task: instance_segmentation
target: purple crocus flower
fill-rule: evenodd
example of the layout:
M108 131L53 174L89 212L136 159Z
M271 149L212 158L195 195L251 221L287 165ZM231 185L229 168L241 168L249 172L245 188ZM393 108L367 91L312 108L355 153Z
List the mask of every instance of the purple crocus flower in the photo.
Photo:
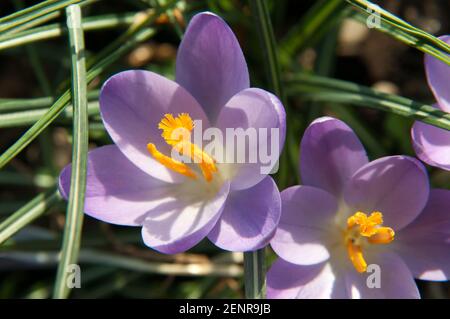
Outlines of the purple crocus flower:
M280 258L272 265L267 277L268 298L420 298L413 277L425 280L447 280L450 275L450 191L437 189L430 190L426 171L418 160L405 156L388 156L369 162L362 144L354 133L344 122L325 116L313 122L306 131L301 142L300 172L304 185L290 187L282 192L282 214L279 226L270 244Z
M214 127L223 131L227 128L253 128L278 129L279 135L278 146L282 147L285 136L285 111L277 97L263 90L249 87L249 75L243 53L233 32L222 19L212 13L200 13L192 18L179 49L176 64L176 82L151 72L139 70L121 72L111 77L103 86L100 96L100 107L103 123L114 144L97 148L89 152L85 209L86 214L112 224L142 227L142 237L147 246L164 253L175 253L182 252L194 246L206 236L215 244L224 249L234 251L246 251L258 249L266 245L273 235L278 224L281 211L281 201L278 189L272 178L266 174L262 174L258 163L219 163L201 147L191 142L190 135L196 120L201 121L203 129ZM60 191L66 199L69 193L71 169L69 164L62 172L60 178ZM182 129L190 137L178 144L171 137L173 130ZM170 156L175 150L182 156L190 154L192 162L186 163Z
M413 146L418 157L423 161L430 165L438 167L446 170L450 170L450 132L422 122L416 121L413 126L411 131ZM425 66L428 83L437 101L434 106L442 111L450 113L450 67L439 60L429 55L425 55ZM440 36L440 40L450 44L450 36Z

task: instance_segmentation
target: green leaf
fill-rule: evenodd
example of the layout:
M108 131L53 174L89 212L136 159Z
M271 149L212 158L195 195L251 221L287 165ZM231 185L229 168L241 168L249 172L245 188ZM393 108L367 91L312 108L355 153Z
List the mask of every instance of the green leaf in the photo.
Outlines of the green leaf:
M47 107L51 106L54 101L54 97L40 97L42 98L24 99L16 99L0 98L0 113L2 113L10 111L29 110L37 108Z
M319 40L325 33L329 32L331 28L336 26L338 23L347 13L344 9L347 7L346 3L341 0L320 0L315 3L302 17L299 21L280 42L280 55L283 66L287 64L292 60L292 56L297 52L302 50Z
M87 61L89 69L87 73L87 79L88 83L103 72L103 71L120 57L127 52L137 44L142 42L154 35L155 30L147 27L164 11L168 9L176 3L172 0L170 3L154 12L148 13L143 13L143 18L134 24L121 36L109 45L93 58ZM55 102L45 114L42 118L41 118L10 147L0 156L0 169L4 166L25 148L29 144L49 125L53 122L64 109L70 101L70 90L66 90Z
M80 246L83 220L84 205L86 185L88 140L87 86L84 35L81 25L81 8L77 5L71 5L66 9L72 65L72 98L74 107L73 128L73 137L71 179L63 241L61 252L61 259L59 263L53 297L56 298L67 298L70 292L70 288L67 284L67 280L69 273L68 269L70 265L77 263Z
M56 18L60 16L60 12L53 12L48 14L47 14L27 22L19 25L3 33L0 33L1 37L12 37L19 32L27 30L31 28L36 27Z
M34 123L40 119L48 112L48 108L41 108L39 109L16 112L5 113L3 114L0 113L0 128L16 127L23 126L28 126ZM70 119L73 119L73 107L68 105L57 118L62 121ZM88 115L99 115L99 105L98 101L88 103Z
M369 1L363 0L345 0L351 5L359 9L358 14L354 16L356 19L362 23L367 23L367 18L375 13L379 15L381 24L376 29L387 34L404 43L410 46L418 49L442 61L448 65L450 65L450 45L428 33L420 29L415 27L380 7Z
M256 251L248 252L244 252L244 275L245 295L247 299L264 299L265 297L266 284L265 275L265 248Z
M262 0L252 0L250 2L253 14L257 23L257 27L260 35L262 47L264 52L267 64L266 65L268 72L268 77L270 86L274 93L283 100L283 92L281 82L280 69L278 59L277 49L272 26L268 10L266 1Z
M97 249L88 249L84 248L80 250L79 261L84 264L101 265L127 270L133 272L138 272L163 275L167 276L202 277L208 276L215 277L231 277L233 278L242 276L242 266L235 263L211 262L188 263L188 264L179 263L146 261L138 258L119 254L110 253ZM53 251L33 249L32 251L22 251L16 250L2 251L2 256L7 256L23 262L35 263L41 266L47 266L56 264L58 260L58 253Z
M0 98L0 114L13 111L29 111L35 109L41 109L38 111L44 112L55 103L55 97L45 97L25 99L16 99ZM95 90L88 92L88 98L91 102L91 100L98 100L99 90Z
M32 200L25 205L10 216L4 221L0 225L0 245L23 228L31 223L46 212L52 206L61 199L58 191L54 188L49 191L45 193L41 193Z
M309 100L327 102L332 102L342 104L349 104L362 107L368 107L397 114L405 117L412 118L450 131L450 114L441 111L429 105L414 101L407 98L391 94L382 93L367 87L350 82L306 74L297 74L286 80L288 95L301 95L304 99Z
M254 15L260 37L261 46L265 57L269 86L269 88L281 99L288 115L290 111L289 105L286 100L281 80L281 74L277 47L267 5L267 1L261 0L251 0L250 2L253 15ZM292 152L289 143L286 143L283 151L280 157L279 161L281 169L277 172L277 179L279 187L282 188L286 187L291 176L291 171L292 163L289 156ZM291 126L289 116L287 119L287 129L286 136L290 135Z
M18 11L6 17L0 18L0 34L4 33L9 30L20 25L48 14L62 9L71 4L84 2L82 0L48 0L19 11Z
M12 34L7 34L0 37L0 50L14 47L30 43L59 37L67 33L67 29L62 22L49 25L43 26ZM136 19L136 13L125 13L121 14L112 14L83 18L82 27L84 31L91 31L108 29L127 26L131 25Z

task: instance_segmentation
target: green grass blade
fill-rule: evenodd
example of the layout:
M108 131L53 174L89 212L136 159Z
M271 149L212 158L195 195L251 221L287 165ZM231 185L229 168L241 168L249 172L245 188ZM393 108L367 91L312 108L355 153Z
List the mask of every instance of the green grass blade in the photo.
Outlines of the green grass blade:
M402 42L434 57L449 65L450 65L450 45L426 32L415 27L378 6L374 5L372 2L364 0L346 0L349 4L358 9L359 14L355 15L355 18L362 23L366 23L368 17L375 12L379 15L381 24L375 28L389 35Z
M313 42L319 40L323 34L338 23L342 17L343 9L347 7L346 3L341 0L319 0L306 13L301 19L280 42L280 57L283 65L291 61L293 54L305 48Z
M37 109L26 111L15 112L0 114L0 128L16 127L27 126L31 125L43 117L49 110L44 108L42 109ZM60 114L57 119L62 121L67 120L73 119L73 107L69 104ZM99 105L98 101L88 102L88 115L90 116L99 115Z
M33 44L24 47L36 78L43 94L48 96L52 95L52 87L45 71L42 61ZM55 175L57 174L53 160L53 149L50 143L48 143L50 137L48 129L39 136L39 143L41 151L42 164L51 172ZM17 32L23 29L27 29L32 26L38 25L59 16L59 12L54 12L31 21L9 31L10 32ZM23 0L12 0L17 11L23 9Z
M35 28L13 34L7 34L0 37L0 50L15 47L29 43L55 38L59 37L66 34L67 30L63 23L56 23L49 25ZM120 27L129 26L136 20L136 13L124 13L122 14L111 14L98 16L88 17L83 20L82 26L84 31L90 31L110 29Z
M266 63L269 86L272 91L280 98L288 114L290 113L289 106L286 102L283 87L281 83L281 74L277 47L267 5L267 1L261 0L251 0L250 2L253 15L254 15L264 54ZM281 188L287 187L290 173L289 172L289 152L290 154L289 144L285 144L283 152L279 158L280 168L277 179ZM291 126L288 122L287 130L290 130ZM287 131L286 136L290 135Z
M0 224L0 245L23 228L28 225L42 215L51 207L61 199L58 191L54 188L46 193L41 193L32 200L25 205L10 216Z
M244 277L245 295L247 299L264 299L265 297L266 282L265 277L265 248L252 252L244 252Z
M36 27L56 18L60 16L60 12L54 12L47 14L30 21L17 26L3 33L2 32L2 36L13 36L16 34L34 27Z
M13 13L7 16L0 18L0 23L4 23L8 21L15 20L19 19L21 17L32 13L40 10L44 10L47 6L54 5L62 1L60 0L48 0L39 3L35 5Z
M62 9L70 5L76 3L80 3L84 0L64 0L62 1L48 0L14 13L6 17L0 18L0 34L11 29L20 25L48 14Z
M149 13L139 22L131 26L125 34L117 39L103 50L87 64L92 65L87 74L87 81L89 82L104 71L110 65L120 57L138 44L148 39L155 34L155 30L147 27L164 11L174 5L175 1L172 1L162 8L157 10L153 13ZM42 118L37 121L29 130L0 156L0 168L2 168L28 145L49 125L53 122L64 109L70 101L70 90L67 90L59 97Z
M73 130L73 137L71 183L62 248L61 254L54 291L53 298L67 298L70 292L70 288L67 284L68 268L71 264L77 263L80 246L83 220L84 204L86 185L88 140L87 86L84 35L81 25L81 8L77 5L71 5L66 10L71 53L72 69L72 98L74 107Z
M99 249L90 249L84 248L80 250L79 259L80 263L88 265L101 265L121 269L136 273L138 272L168 276L199 277L230 277L234 278L242 276L242 266L235 263L211 262L182 264L178 263L147 261L140 258L105 252ZM41 266L54 266L58 261L58 253L54 251L44 250L39 250L35 248L28 251L22 251L17 249L4 251L2 255L26 263L32 263Z
M350 82L334 79L306 74L297 74L286 82L288 89L288 95L292 96L299 95L308 100L337 103L342 104L349 104L362 107L368 107L397 114L406 117L415 119L423 122L446 130L450 130L450 114L441 111L429 105L414 101L407 98L391 94L382 93L367 87Z
M408 33L418 37L424 40L432 43L438 48L442 50L448 54L450 54L450 45L428 33L410 24L384 9L379 6L375 6L371 1L361 0L346 0L351 4L362 9L367 12L367 8L370 8L381 16L382 19L386 21L392 25L397 27Z
M71 92L67 91L62 94L48 111L28 130L10 147L0 156L0 168L7 164L12 159L38 136L48 125L54 121L63 110L68 103L70 99L70 93Z
M279 64L276 44L268 10L266 1L262 0L251 0L251 7L257 23L257 25L261 39L261 41L267 64L268 78L270 82L270 86L273 91L279 98L283 100L283 92L281 82L280 69Z
M51 106L55 99L51 97L42 97L38 98L26 99L0 98L0 113L3 113L13 111L27 110L40 108L47 107Z
M26 111L37 109L42 109L39 111L46 111L55 102L55 98L48 96L49 97L44 97L25 99L7 99L9 98L0 99L0 114L5 113L13 112ZM89 101L98 100L99 90L95 90L88 92L88 97Z

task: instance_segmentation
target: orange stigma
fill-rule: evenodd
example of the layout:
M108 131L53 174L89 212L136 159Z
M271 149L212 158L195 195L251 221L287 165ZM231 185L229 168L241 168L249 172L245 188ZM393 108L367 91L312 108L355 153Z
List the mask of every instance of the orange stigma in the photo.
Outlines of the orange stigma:
M217 172L217 168L214 159L195 144L190 142L191 136L191 132L194 128L194 124L188 113L182 113L175 117L171 114L166 114L161 120L157 127L163 131L161 135L167 144L173 147L171 148L180 154L188 158L194 163L198 165L206 181L211 181L213 177L213 173ZM169 156L167 156L158 151L156 147L152 142L147 145L148 152L153 156L153 158L166 167L176 172L191 178L197 178L197 176L190 166Z
M356 270L360 273L366 272L367 264L363 255L363 246L367 244L388 244L394 240L395 233L393 228L380 226L383 224L383 216L381 212L374 211L370 216L358 211L347 219L347 229L345 233L345 241L349 258Z

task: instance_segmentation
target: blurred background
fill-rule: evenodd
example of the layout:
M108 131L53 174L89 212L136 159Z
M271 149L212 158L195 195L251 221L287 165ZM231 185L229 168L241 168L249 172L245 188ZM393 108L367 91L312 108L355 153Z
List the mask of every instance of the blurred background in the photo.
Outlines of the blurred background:
M426 82L423 63L423 53L361 23L355 11L342 1L319 30L310 35L306 26L312 25L308 14L324 1L268 0L277 45L289 120L288 147L276 179L280 189L299 183L297 168L298 144L305 128L314 119L323 115L331 115L346 121L359 135L372 159L385 155L403 154L414 155L409 138L412 120L389 113L330 101L314 102L292 89L289 80L299 74L318 74L364 85L386 93L395 94L428 104L435 103ZM71 298L243 298L243 254L222 252L206 240L186 253L172 256L162 255L145 247L137 228L112 226L85 216L80 257L82 271L81 288L72 290ZM19 46L10 38L0 37L0 153L4 152L39 118L68 85L71 67L64 12L59 12L37 27L48 26L57 33ZM174 79L175 58L182 33L191 16L200 11L208 10L220 15L229 23L239 40L247 60L253 86L271 89L265 68L266 64L257 27L248 1L212 0L208 1L177 1L168 15L163 16L150 26L156 31L150 38L133 46L92 81L89 86L90 132L90 148L111 143L98 115L98 89L109 76L119 71L136 68L151 70ZM55 198L43 213L35 217L30 224L0 246L0 298L49 298L52 293L65 218L65 203ZM69 111L63 113L34 141L0 171L0 223L40 193L54 189L59 172L71 159L72 122ZM92 58L120 36L137 18L136 13L163 5L164 1L140 0L100 1L86 1L83 7L83 16L92 26L85 33L87 58ZM442 0L373 1L417 27L434 35L450 34L450 2ZM426 298L450 298L450 284L418 282L422 296ZM40 1L3 0L0 4L0 18ZM450 188L450 173L428 167L432 185L441 188ZM268 249L268 266L275 257Z

